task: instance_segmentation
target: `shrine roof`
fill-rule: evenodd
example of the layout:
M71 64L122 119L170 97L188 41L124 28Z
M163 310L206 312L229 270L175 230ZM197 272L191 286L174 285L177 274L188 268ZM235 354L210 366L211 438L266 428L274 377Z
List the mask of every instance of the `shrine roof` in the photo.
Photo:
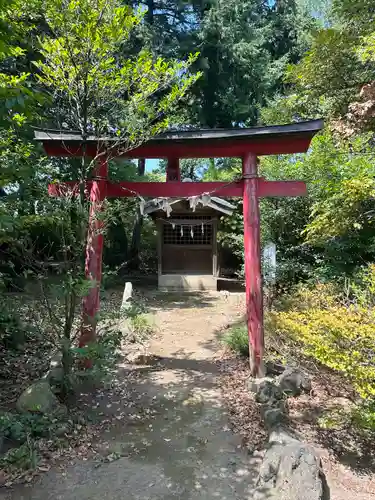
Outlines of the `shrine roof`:
M134 158L165 158L172 157L187 158L222 157L241 156L249 151L259 155L306 152L314 135L323 128L323 120L312 120L285 125L278 125L263 127L221 129L179 130L171 130L153 137L143 144L132 149L124 150L120 145L117 153L111 156L124 156ZM76 131L44 129L35 129L35 140L42 143L48 155L55 156L83 156L83 139L80 133ZM103 150L106 146L113 148L112 144L119 140L115 137L101 137L89 136L86 140L86 155L95 156L98 150Z

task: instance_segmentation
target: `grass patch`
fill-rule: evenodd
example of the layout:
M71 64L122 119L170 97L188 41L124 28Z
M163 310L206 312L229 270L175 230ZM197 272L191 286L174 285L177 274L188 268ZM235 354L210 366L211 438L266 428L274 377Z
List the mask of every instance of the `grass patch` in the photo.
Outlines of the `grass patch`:
M140 314L130 318L130 326L131 330L136 337L142 340L142 339L146 338L152 334L154 330L154 327L149 318L146 314Z
M236 325L228 330L224 336L222 340L224 344L230 348L234 352L243 356L249 356L249 349L248 334L246 325Z

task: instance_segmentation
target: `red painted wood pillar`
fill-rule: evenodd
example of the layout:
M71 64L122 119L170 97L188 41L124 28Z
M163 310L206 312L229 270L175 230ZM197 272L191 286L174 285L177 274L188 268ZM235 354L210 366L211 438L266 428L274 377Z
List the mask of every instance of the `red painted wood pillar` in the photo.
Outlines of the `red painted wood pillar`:
M166 175L166 181L169 182L177 181L177 182L181 181L180 169L179 162L179 158L168 158L167 168Z
M107 188L108 166L106 157L100 157L98 161L98 165L94 173L94 178L90 192L90 204L89 223L86 249L85 272L86 278L92 283L88 295L83 298L83 314L81 334L79 343L80 347L84 346L94 341L96 336L96 316L100 307L100 303L99 298L102 273L102 260L104 239L102 233L104 224L102 219L102 215Z
M257 191L258 187L257 156L252 153L248 153L243 158L243 173L244 181L243 204L244 228L244 247L246 294L247 314L247 321L249 340L249 350L250 366L251 372L254 377L264 377L264 371L263 357L264 345L263 314L263 305L261 265L260 226L259 200Z

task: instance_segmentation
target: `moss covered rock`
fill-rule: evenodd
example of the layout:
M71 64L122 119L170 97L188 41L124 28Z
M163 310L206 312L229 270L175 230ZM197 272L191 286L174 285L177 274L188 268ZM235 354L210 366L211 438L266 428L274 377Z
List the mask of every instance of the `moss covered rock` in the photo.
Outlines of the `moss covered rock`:
M39 380L24 390L18 399L16 406L17 410L21 413L31 412L29 413L55 414L66 414L67 410L65 406L60 403L58 399L52 391L49 382L46 380Z

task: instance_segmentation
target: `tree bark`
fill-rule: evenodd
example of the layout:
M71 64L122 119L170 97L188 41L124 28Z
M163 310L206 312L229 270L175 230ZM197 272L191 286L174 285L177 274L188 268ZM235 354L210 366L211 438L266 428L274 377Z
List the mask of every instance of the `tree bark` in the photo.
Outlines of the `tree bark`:
M154 13L155 7L154 0L147 0L147 5L148 9L146 17L148 24L153 25L154 21Z
M139 262L140 264L139 256L141 240L141 235L143 224L143 217L138 209L136 220L133 229L130 251L130 257L131 267L135 269L139 269ZM138 160L138 174L141 178L145 173L145 167L146 161L144 158Z

